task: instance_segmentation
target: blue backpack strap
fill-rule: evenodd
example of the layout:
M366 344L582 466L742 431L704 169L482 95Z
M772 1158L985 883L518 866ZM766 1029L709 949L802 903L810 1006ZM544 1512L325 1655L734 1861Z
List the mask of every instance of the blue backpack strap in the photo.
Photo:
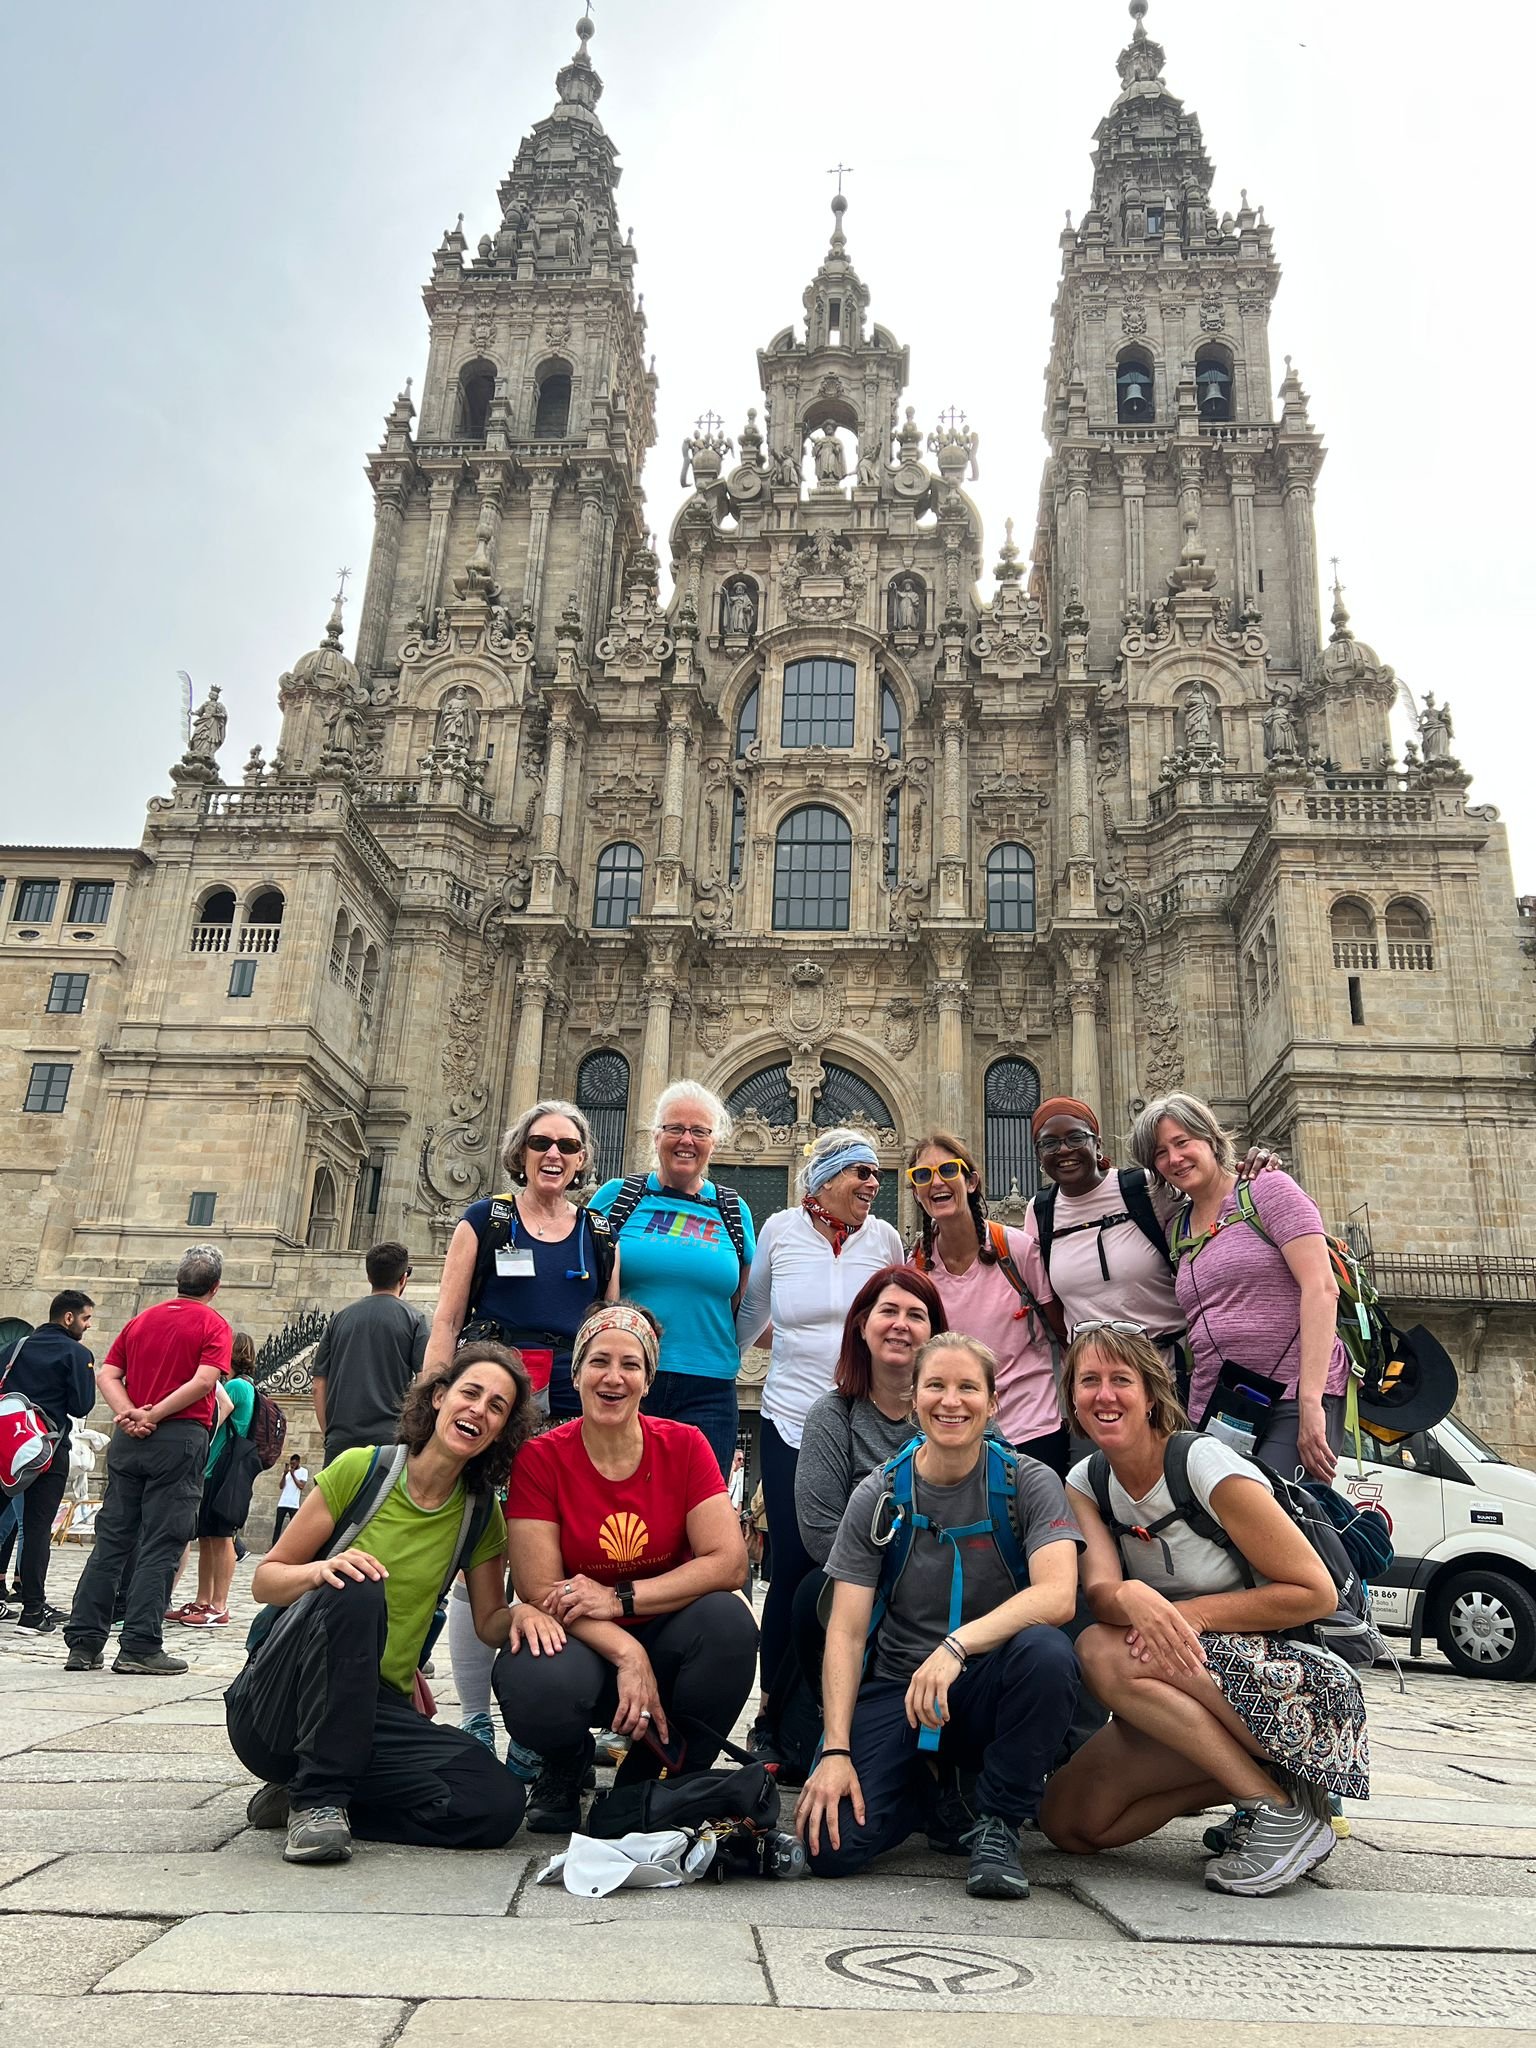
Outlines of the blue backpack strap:
M1005 1565L1018 1588L1029 1581L1029 1564L1020 1539L1018 1495L1019 1463L1017 1457L994 1437L984 1440L988 1466L988 1503L993 1539Z

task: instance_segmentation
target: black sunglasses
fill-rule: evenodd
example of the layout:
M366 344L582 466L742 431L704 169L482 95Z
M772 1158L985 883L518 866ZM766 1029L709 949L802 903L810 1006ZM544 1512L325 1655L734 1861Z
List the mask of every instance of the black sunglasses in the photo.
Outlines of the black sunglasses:
M566 1137L555 1137L544 1134L530 1134L525 1141L526 1147L542 1154L552 1147L557 1148L562 1155L569 1157L579 1155L584 1149L580 1140Z

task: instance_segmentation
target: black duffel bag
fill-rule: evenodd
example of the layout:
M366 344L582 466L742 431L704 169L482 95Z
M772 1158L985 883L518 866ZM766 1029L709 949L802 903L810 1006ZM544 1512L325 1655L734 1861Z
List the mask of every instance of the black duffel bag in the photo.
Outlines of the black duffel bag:
M771 1831L779 1825L780 1795L774 1774L747 1752L695 1722L697 1733L739 1763L740 1768L706 1770L678 1776L686 1751L686 1738L676 1744L675 1755L654 1739L647 1743L662 1757L668 1776L616 1785L592 1801L583 1832L596 1839L616 1839L628 1833L680 1828L697 1829L711 1822L730 1820L749 1823L753 1828Z

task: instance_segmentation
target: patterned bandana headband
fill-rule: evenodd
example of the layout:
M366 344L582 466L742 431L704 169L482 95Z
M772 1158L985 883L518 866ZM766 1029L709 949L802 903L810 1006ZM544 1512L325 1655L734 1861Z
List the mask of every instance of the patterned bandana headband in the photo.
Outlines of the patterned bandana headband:
M632 1336L640 1343L646 1359L648 1380L654 1376L658 1368L659 1348L657 1335L649 1321L635 1309L619 1304L612 1304L600 1308L587 1318L578 1330L573 1347L573 1370L579 1371L586 1350L604 1330L618 1330Z
M806 1194L815 1194L846 1168L860 1164L878 1167L878 1158L872 1146L861 1139L852 1141L840 1148L812 1160L806 1170Z

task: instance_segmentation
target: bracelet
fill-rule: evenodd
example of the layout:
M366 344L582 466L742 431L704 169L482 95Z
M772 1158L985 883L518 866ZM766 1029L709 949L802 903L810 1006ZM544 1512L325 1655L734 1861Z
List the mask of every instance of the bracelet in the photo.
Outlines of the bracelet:
M824 1760L829 1757L845 1757L851 1759L851 1749L845 1748L823 1748L819 1760Z
M968 1662L968 1653L952 1634L943 1638L941 1646L950 1652L957 1660L963 1669Z

